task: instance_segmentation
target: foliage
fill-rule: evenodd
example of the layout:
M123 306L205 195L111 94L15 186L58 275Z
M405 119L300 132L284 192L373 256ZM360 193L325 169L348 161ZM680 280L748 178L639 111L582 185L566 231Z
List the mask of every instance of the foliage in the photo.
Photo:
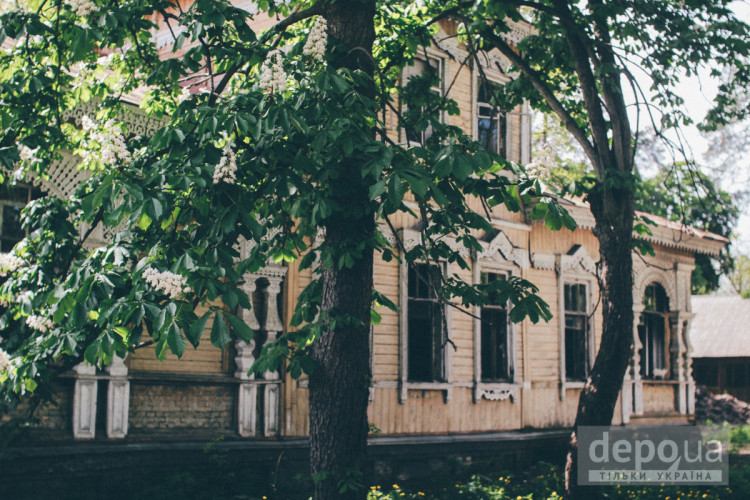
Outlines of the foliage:
M160 360L170 351L181 357L190 344L196 348L206 325L212 320L211 343L220 349L233 339L250 340L255 333L238 317L238 308L251 308L251 300L241 288L243 276L273 261L298 262L300 268L348 270L372 247L388 261L401 253L384 238L390 216L403 211L422 219L425 244L400 257L467 264L446 237L471 250L478 249L477 231L493 231L486 217L469 210L466 199L477 196L488 208L502 203L512 211L544 197L538 182L525 176L521 167L480 148L459 129L442 124L436 116L458 111L453 100L424 98L429 75L399 86L398 74L433 33L425 11L406 4L388 4L389 15L378 18L377 69L375 81L366 72L344 68L348 50L331 38L323 55L319 43L305 44L321 6L261 3L260 9L291 16L262 34L252 29L252 14L223 2L198 0L185 11L169 2L135 1L106 6L91 4L84 11L62 1L30 3L0 16L0 122L3 128L0 160L8 172L6 183L39 175L69 152L77 154L91 174L70 199L40 198L24 209L23 224L29 236L13 250L22 264L4 269L0 346L11 358L0 379L6 403L34 391L42 395L51 376L82 360L101 365L151 343ZM286 361L293 377L315 368L305 354L325 329L361 320L319 310L321 282L315 279L302 293L291 323L296 327L265 348L254 369L277 369ZM512 319L548 319L551 314L531 283L515 277L498 285L501 297L513 303ZM389 141L378 113L392 98L396 91L406 107L425 111L401 115L399 127L435 131L425 143L412 147ZM356 232L346 245L331 246L315 241L322 228L355 212L375 214L381 230ZM464 306L486 302L486 291L447 275L435 286L444 301L456 297ZM533 214L552 227L575 226L571 218L548 198ZM361 184L370 195L363 203L343 204L337 196L343 181ZM149 136L134 135L128 116L146 114L157 126ZM150 31L167 25L174 34L170 53L158 50ZM99 225L111 237L92 246L91 233ZM96 105L96 116L75 118L86 103ZM139 109L126 103L146 90ZM238 253L237 242L248 242L248 255ZM407 191L413 195L417 209L405 203ZM375 292L380 304L395 306Z
M750 256L742 254L734 258L734 268L728 276L730 283L736 292L746 299L750 298Z
M695 228L711 232L730 239L738 220L740 210L736 198L717 186L714 180L693 164L681 161L668 166L667 153L654 135L642 132L636 151L636 162L640 175L635 198L636 210L658 216ZM556 156L554 166L549 171L549 182L575 192L575 185L590 186L595 182L590 166L572 144L572 137L560 125L559 120L544 115L543 124L535 134L535 154L542 154L544 145L552 145L554 151L563 153ZM691 288L693 294L704 294L718 289L721 275L730 276L735 263L728 247L724 247L718 259L702 254L695 254L695 267L691 277ZM647 221L643 226L644 234L650 232Z
M661 216L673 221L716 234L729 239L738 220L739 209L730 195L717 187L710 178L696 169L690 168L684 163L679 163L670 169L662 169L655 176L640 183L637 198L637 209L652 214ZM703 254L696 254L696 266L691 278L692 293L704 294L718 289L720 275L730 273L734 262L726 246L718 259L719 269L715 269L711 257Z

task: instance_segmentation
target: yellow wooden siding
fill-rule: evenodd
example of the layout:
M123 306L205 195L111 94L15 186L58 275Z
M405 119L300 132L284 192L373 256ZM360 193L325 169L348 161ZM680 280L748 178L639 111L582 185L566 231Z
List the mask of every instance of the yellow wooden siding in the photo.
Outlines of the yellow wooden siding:
M164 361L159 361L156 356L154 345L147 346L138 349L127 357L126 364L131 372L145 371L150 372L190 373L203 374L226 374L230 369L229 357L230 347L219 349L212 345L210 341L210 334L213 323L213 315L208 321L197 349L194 349L189 343L181 359L168 351ZM201 317L207 309L200 308L195 312ZM145 335L143 341L148 339Z

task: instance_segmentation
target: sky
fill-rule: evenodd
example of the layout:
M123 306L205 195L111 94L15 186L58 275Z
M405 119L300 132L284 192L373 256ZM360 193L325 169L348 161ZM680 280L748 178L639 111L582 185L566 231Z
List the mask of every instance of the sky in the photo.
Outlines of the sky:
M698 77L685 78L677 90L685 100L689 112L695 123L700 123L709 109L717 88L717 83L708 77L708 69L701 70ZM695 126L689 126L682 130L685 136L686 142L692 151L693 157L698 165L711 165L713 159L708 156L709 141L705 135L701 134ZM733 175L718 179L721 188L731 193L738 189L750 189L750 151L748 151L745 164L734 169ZM733 245L735 253L739 252L750 255L750 199L743 205L743 211L736 228L736 239ZM750 0L733 2L732 6L739 18L750 23ZM747 120L747 129L750 134L750 120Z

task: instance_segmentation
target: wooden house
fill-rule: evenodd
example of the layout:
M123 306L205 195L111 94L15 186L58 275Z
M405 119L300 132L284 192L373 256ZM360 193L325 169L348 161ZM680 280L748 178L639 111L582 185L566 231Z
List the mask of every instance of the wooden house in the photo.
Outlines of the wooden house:
M555 315L550 322L509 322L507 304L498 303L467 311L446 307L447 331L435 320L442 307L405 264L375 258L374 286L401 307L399 313L381 309L382 321L372 328L371 354L372 382L368 418L383 436L435 436L568 427L574 423L578 397L592 363L603 331L597 276L598 244L592 231L595 222L586 204L576 200L562 200L578 224L578 229L553 232L524 213L509 213L502 205L491 210L494 235L484 235L482 252L464 254L472 269L466 270L442 262L443 270L475 283L519 275L535 284ZM294 380L284 370L257 375L247 373L260 346L238 341L221 351L209 344L210 322L199 348L186 351L181 361L169 354L164 362L157 361L152 348L144 348L102 370L82 364L60 382L60 404L40 409L37 429L50 439L151 441L208 439L221 435L236 439L289 439L308 435L308 392L305 378ZM690 276L696 252L716 256L727 240L652 216L659 223L648 238L657 253L652 257L634 256L635 350L616 411L615 424L650 419L662 421L689 420L694 405L689 336L691 328ZM443 119L465 130L490 149L525 165L531 160L531 120L527 106L500 112L487 101L488 86L509 81L508 61L498 53L480 57L481 73L452 34L447 21L431 45L403 75L431 68L441 76L440 94L452 82L451 97L458 102L461 114ZM241 313L249 326L263 333L258 338L271 339L286 329L298 295L311 278L310 271L300 272L295 265L273 265L245 277L244 286L258 308ZM72 158L54 167L48 180L39 180L33 188L65 197L82 174ZM2 202L2 241L18 239L17 214L32 187L8 191ZM392 220L407 250L418 244L417 221L405 215ZM399 130L391 116L389 132L395 141L418 142L424 138ZM157 125L133 114L128 125L140 133L148 133ZM516 42L528 33L529 27L519 23L505 36ZM79 120L94 109L78 108L71 118ZM419 272L431 272L427 264L416 264ZM159 41L169 34L155 33Z
M691 303L695 316L691 330L692 360L694 371L694 378L697 384L705 386L710 392L717 394L727 393L746 402L750 402L750 326L750 300L741 298L738 294L727 296L693 296Z

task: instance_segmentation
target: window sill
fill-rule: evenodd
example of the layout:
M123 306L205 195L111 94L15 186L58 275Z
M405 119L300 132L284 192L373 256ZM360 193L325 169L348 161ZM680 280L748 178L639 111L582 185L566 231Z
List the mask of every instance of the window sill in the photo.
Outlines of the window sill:
M474 392L474 401L475 403L483 399L490 401L497 401L510 400L511 403L515 402L518 398L519 390L521 386L521 383L505 382L481 382L476 385Z
M641 379L641 382L645 384L660 385L676 385L680 383L680 381L679 380L669 379Z
M583 389L585 385L585 381L566 381L562 384L566 390L571 389Z
M448 403L452 396L453 384L446 382L405 382L401 384L400 397L400 403L405 403L407 398L408 391L442 391L443 393L444 403Z

